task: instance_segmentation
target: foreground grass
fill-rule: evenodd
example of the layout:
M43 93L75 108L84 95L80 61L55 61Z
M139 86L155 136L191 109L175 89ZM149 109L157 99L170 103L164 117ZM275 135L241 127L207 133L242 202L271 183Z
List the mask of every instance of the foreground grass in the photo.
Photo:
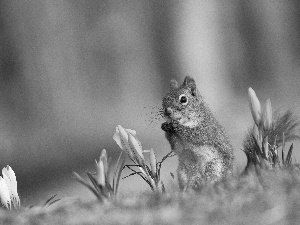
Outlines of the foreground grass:
M14 211L0 210L0 223L3 224L296 224L300 219L300 178L299 171L285 171L277 170L275 171L261 171L259 176L251 174L245 177L228 180L214 187L206 187L199 193L181 193L174 191L172 193L158 194L151 192L129 196L118 196L115 201L101 204L97 201L87 202L77 199L63 199L47 207L34 207L30 209L24 208L19 211Z

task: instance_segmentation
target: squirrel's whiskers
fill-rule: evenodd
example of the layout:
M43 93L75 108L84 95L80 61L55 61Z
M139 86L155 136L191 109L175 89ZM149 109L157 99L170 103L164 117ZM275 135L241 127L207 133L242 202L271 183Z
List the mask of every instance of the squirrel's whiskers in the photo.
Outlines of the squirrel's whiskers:
M146 119L148 124L147 127L153 126L162 121L164 117L164 111L162 107L160 106L155 106L151 107L151 109L149 113L146 113L146 115L147 119ZM146 108L148 107L143 107Z

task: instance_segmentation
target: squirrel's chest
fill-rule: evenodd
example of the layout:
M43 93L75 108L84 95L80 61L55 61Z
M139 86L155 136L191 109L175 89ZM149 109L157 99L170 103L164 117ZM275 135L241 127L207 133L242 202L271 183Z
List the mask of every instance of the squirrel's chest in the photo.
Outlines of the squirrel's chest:
M182 163L189 165L195 164L198 167L205 167L208 162L214 161L220 158L220 156L217 150L214 146L208 145L197 146L192 144L185 144L183 143L180 145L181 149L177 149L179 153L178 154L179 160Z
M215 147L210 145L204 145L202 146L189 146L189 148L183 149L179 155L178 154L179 163L177 171L178 172L179 180L183 186L188 186L192 187L200 185L209 180L212 182L218 181L223 175L224 171L224 164L222 158Z

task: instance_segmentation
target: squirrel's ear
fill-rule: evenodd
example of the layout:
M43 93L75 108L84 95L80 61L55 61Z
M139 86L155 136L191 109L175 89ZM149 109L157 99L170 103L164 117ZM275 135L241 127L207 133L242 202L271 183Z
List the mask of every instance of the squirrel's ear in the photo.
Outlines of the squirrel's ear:
M193 96L196 96L197 94L197 90L195 81L192 77L188 76L186 76L184 80L183 85L191 88L191 92Z
M173 89L177 89L179 87L178 82L174 79L173 78L170 82L170 88Z
M184 86L190 86L195 85L195 82L193 78L189 76L186 76L183 83Z

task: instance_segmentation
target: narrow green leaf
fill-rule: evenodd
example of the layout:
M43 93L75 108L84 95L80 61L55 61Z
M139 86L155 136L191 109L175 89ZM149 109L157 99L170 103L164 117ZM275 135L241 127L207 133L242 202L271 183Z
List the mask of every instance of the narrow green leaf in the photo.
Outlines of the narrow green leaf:
M61 200L62 199L56 199L48 204L49 206Z
M90 172L87 172L87 174L94 187L98 193L102 193L103 186L99 184L99 186L97 182L97 181Z
M161 183L162 193L165 193L166 192L164 183L163 182L162 180Z
M47 200L46 201L43 205L42 208L44 207L52 200L58 195L56 194L52 196Z
M126 167L132 171L136 174L140 176L150 187L153 192L154 190L154 188L150 181L146 178L144 173L140 172L137 172L130 167L129 165L125 165L125 167Z
M117 174L119 171L119 166L122 155L123 152L121 151L117 160L115 169L113 177L113 186L115 189L115 179L117 175ZM125 158L123 158L123 161L125 161ZM123 168L122 169L123 171Z
M282 143L282 163L284 166L286 162L285 161L284 155L285 141L285 136L283 132Z
M117 195L119 185L120 177L121 179L121 174L124 168L125 160L125 159L124 157L119 167L119 170L117 174L116 185L114 188L114 194Z
M287 165L291 165L292 158L293 144L294 143L292 143L289 149L286 159L286 163Z
M100 201L102 202L103 200L102 198L93 186L92 186L88 183L75 172L73 172L73 173L75 180L87 187L90 191L92 191L99 200Z

